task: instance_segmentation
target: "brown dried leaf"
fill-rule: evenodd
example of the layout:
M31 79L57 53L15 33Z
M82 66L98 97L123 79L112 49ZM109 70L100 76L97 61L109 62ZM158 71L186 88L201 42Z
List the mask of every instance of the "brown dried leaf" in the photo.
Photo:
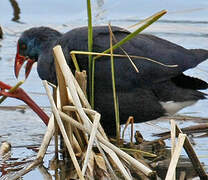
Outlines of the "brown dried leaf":
M94 158L95 156L95 161L98 167L106 172L107 172L107 169L104 158L100 155L95 155Z

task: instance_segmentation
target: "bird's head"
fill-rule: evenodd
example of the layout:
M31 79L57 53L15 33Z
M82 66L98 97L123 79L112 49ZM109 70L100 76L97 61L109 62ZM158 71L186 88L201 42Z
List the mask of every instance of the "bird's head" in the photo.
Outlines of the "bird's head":
M57 31L47 27L39 27L35 28L31 28L28 30L24 31L18 41L17 46L17 51L15 61L14 72L15 70L15 76L18 77L19 73L20 70L25 61L27 61L25 72L25 78L27 78L31 70L34 63L38 61L39 56L46 46L50 46L51 42L57 39L57 37L62 36L60 35L62 34Z
M31 70L32 66L38 59L38 49L34 48L34 40L31 40L25 37L21 37L18 41L17 46L17 51L15 61L15 74L16 78L18 77L19 73L20 70L25 61L27 61L25 72L25 77L27 78Z

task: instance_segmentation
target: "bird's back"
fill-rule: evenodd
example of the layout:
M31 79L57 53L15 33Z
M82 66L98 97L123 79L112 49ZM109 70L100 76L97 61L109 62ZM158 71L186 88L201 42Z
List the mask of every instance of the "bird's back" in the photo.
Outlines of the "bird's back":
M139 70L140 72L137 76L137 81L143 81L156 82L163 81L172 77L176 76L180 74L186 70L194 67L201 62L208 58L208 50L191 50L183 48L183 47L165 40L152 35L144 34L140 34L136 36L136 37L122 45L122 48L130 55L136 56L140 56L140 58L131 58ZM68 53L72 50L84 51L88 51L88 27L80 27L72 30L64 34L57 42L57 44L61 44L65 53L67 59L71 60ZM97 26L93 28L93 51L101 53L110 47L110 35L109 30L107 26ZM133 67L127 58L116 58L115 65L120 67L120 74L118 70L118 76L122 76L123 73L128 74L128 76L135 76L135 71ZM117 27L113 26L112 30L117 42L121 40L127 36L130 32L124 29ZM81 56L78 55L80 62L80 67L87 68L88 61L86 61L86 56L81 55ZM157 61L166 65L177 65L177 67L168 67L151 62L147 58ZM124 54L124 52L119 48L113 51L116 54ZM109 61L109 58L102 58L103 65L111 65L105 61ZM100 61L99 59L96 61ZM133 79L136 77L132 77Z

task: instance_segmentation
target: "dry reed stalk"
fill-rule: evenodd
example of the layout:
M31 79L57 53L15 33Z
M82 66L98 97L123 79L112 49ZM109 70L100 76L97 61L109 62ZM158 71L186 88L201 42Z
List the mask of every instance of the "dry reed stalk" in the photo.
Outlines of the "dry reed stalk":
M90 138L89 140L87 149L85 158L82 170L82 173L85 174L85 170L86 171L89 159L92 149L94 141L95 141L95 137L97 132L98 125L100 120L100 114L98 113L96 113L93 123L92 129L91 131Z
M83 115L83 112L82 107L80 107L81 104L77 95L78 92L78 94L82 103L86 108L91 109L91 107L87 99L79 85L73 75L73 74L67 64L63 53L60 45L57 45L57 46L53 48L59 58L58 60L60 61L59 64L64 76L66 83L71 90L74 90L72 91L76 93L75 94L73 93L75 96L75 97L74 101L78 100L78 104L76 105L79 105L77 111L80 110L81 113L84 117L84 119L83 119L81 115L82 120L90 120L89 119L87 116ZM100 132L105 138L106 139L108 139L100 123L98 128ZM70 85L70 84L73 84L72 88ZM87 121L87 125L89 122L90 121ZM69 84L69 83L71 79L71 83ZM77 92L75 90L76 88Z
M167 67L174 68L174 67L178 67L178 65L172 65L164 64L156 60L142 56L129 55L127 56L128 55L118 54L113 54L114 57L117 57L128 58L128 56L131 58L135 58L135 60L138 59L136 60L140 59L144 59L148 61L150 61L157 64ZM75 56L76 54L83 55L98 55L94 58L96 59L96 57L107 56L111 56L111 54L103 53L94 52L78 51L71 51L70 53L71 57L74 62L75 65L76 63L76 56Z
M51 106L53 112L59 127L62 134L70 155L73 163L78 175L81 180L84 180L84 177L81 171L81 169L77 160L71 144L69 140L66 132L64 126L60 117L57 109L52 96L49 89L47 82L47 81L44 80L43 83L44 86L50 102Z
M96 135L98 140L103 144L109 148L117 154L122 158L125 160L135 168L143 172L146 176L150 177L154 175L154 172L150 169L132 157L126 153L119 149L119 148L112 144L104 138L101 134L97 133ZM64 113L60 111L59 112L59 113L62 119L68 121L70 121L71 124L84 131L85 132L90 133L90 129L88 129L78 122L72 118L68 116Z
M170 120L171 126L171 156L172 158L175 150L176 142L176 124L174 120ZM176 178L176 173L174 173L173 178L172 180L175 180Z
M77 81L85 96L87 97L87 74L85 70L81 72L75 71L75 78Z
M114 161L117 165L117 166L120 170L126 179L128 179L131 177L128 174L128 173L123 166L123 165L119 159L113 151L107 147L102 144L101 146L102 146L109 155ZM83 108L85 112L93 115L99 114L96 111ZM66 106L62 108L65 110L71 110L75 111L76 109L75 107L71 106ZM106 163L109 165L107 166L111 168L109 169L112 169L110 165L108 164L110 163ZM115 177L114 173L113 172L113 177ZM85 130L88 131L89 134L90 130L89 130ZM80 126L79 126L80 128L82 127Z
M184 143L184 148L188 156L192 163L194 168L198 175L201 179L208 179L208 177L198 158L187 136ZM176 133L177 135L183 132L181 130L177 125L176 123L176 125Z
M81 72L75 71L75 78L83 92L86 98L87 96L87 74L85 70L84 70ZM78 121L81 122L82 122L82 121L78 115L77 113L76 113ZM80 133L76 127L75 130L76 132L74 133ZM88 141L87 137L85 136L83 137L86 137L85 139L86 143ZM82 149L84 149L85 148L83 143L82 145ZM80 138L79 141L80 142L82 142ZM89 115L90 119L92 119L91 116L90 117ZM70 91L68 91L69 93L70 95ZM81 136L76 136L79 137Z
M137 73L139 72L138 68L136 66L133 61L128 54L124 49L124 47L123 49L120 45L119 49L120 48L122 52L123 50L123 52L129 60L132 65ZM117 45L118 42L113 32L110 24L109 23L109 27L110 37L111 35L113 40ZM112 50L112 47L111 48ZM111 55L112 57L112 54Z
M55 149L55 158L58 162L58 137L59 131L58 126L56 121L54 121L54 131L55 129L54 135ZM61 96L57 96L57 88L55 87L53 87L53 98L57 106L58 97L59 97ZM57 174L57 172L55 171L56 176Z
M82 108L82 106L79 97L77 93L76 88L73 82L72 75L68 76L67 74L68 74L66 69L69 68L67 64L66 65L66 61L60 45L53 47L54 56L57 62L57 63L61 70L63 76L63 80L68 88L69 88L71 96L72 96L74 104L78 112L78 113L83 121L84 125L85 126L89 128L90 128L90 124L89 123L90 121L88 117L84 112Z
M77 111L75 107L76 106L64 106L62 107L64 111ZM83 108L84 112L91 115L95 115L97 112L96 111L91 109Z
M178 139L178 143L176 145L175 150L171 159L171 160L166 176L165 180L172 180L174 176L176 167L178 162L178 160L180 156L184 143L185 139L186 139L186 135L181 133L180 132Z
M104 151L108 153L108 154L114 161L117 166L118 167L125 178L126 179L131 179L128 173L125 169L119 158L117 156L114 151L113 151L108 147L103 144L104 143L99 143L100 145L104 150ZM89 129L88 129L78 122L72 118L68 116L66 116L68 115L62 112L60 110L59 113L62 119L68 121L73 125L89 134L90 134L91 130ZM100 138L101 136L104 140L104 138L100 135Z
M100 143L100 144L103 149L112 159L117 167L120 171L124 177L125 179L130 180L132 179L131 175L130 175L123 165L119 158L118 157L114 152L113 150L112 150L108 147L102 143Z
M49 120L49 124L48 124L46 133L45 134L41 145L37 155L37 159L43 159L47 150L49 144L53 136L55 130L54 125L54 116L52 115Z
M121 150L117 147L107 141L101 136L98 133L98 138L100 141L102 143L112 150L123 159L126 161L136 169L139 170L144 173L147 177L151 177L155 175L155 173L150 169L138 161L139 160L134 159L134 158L123 151Z
M118 179L109 161L104 151L101 147L99 141L96 141L96 145L102 155L102 156L104 159L109 170L110 176L111 174L112 179L117 180L118 180Z
M73 82L73 74L72 74L70 69L67 64L60 46L59 45L53 48L54 52L54 54L57 58L58 62L59 65L67 85L70 91L73 101L78 113L83 121L84 125L84 126L78 122L74 122L76 121L72 118L66 115L67 119L71 121L71 125L72 123L72 122L77 125L83 130L87 131L89 134L91 129L92 124L90 120L86 114L85 113L83 109L77 93L76 88ZM118 148L110 143L105 139L104 139L102 135L98 132L96 135L99 141L103 144L110 148L118 154L124 159L126 160L135 167L141 170L144 174L148 176L152 176L154 174L153 171L145 166L144 165L133 158L126 153L122 151ZM62 114L62 116L65 115L65 114L59 111L60 115Z
M71 103L73 102L69 100L71 93L68 93L68 92L64 76L59 64L59 55L58 55L54 52L53 51L54 59L55 59L56 71L58 82L59 89L60 99L61 106L59 107L61 108L65 105L73 104ZM79 150L81 149L84 150L84 147L87 142L87 139L85 135L81 132L79 132L76 128L72 128L70 124L68 123L64 123L65 128L70 141L71 142L73 146L77 148L76 151L80 151L78 152L81 153L83 152ZM73 137L74 139L75 137L78 142L78 144L74 145L73 141ZM70 113L71 116L76 116L76 113ZM79 119L77 116L77 120L79 121ZM74 133L74 138L73 136ZM78 145L79 143L79 147Z
M63 105L68 105L70 103L69 100L67 91L66 86L62 72L57 61L57 57L54 53L53 51L54 60L56 71L56 75L58 83L59 96L56 97L59 98L60 98L60 107L65 106ZM65 124L64 125L66 129L67 135L71 143L72 141L72 129L70 124L67 123Z

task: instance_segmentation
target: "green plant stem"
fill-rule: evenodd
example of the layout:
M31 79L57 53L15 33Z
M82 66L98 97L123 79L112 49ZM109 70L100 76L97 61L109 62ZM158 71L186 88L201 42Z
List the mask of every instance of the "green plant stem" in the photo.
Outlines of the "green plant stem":
M91 8L91 4L90 0L87 0L87 5L88 21L88 51L91 52L92 52L93 42L93 36L92 19ZM92 55L89 55L88 58L89 59L88 64L88 79L89 95L90 103L93 109L94 107L94 97L92 91Z
M148 20L144 22L144 24L135 31L130 34L120 41L113 46L112 49L113 50L119 47L128 41L133 38L139 33L156 21L165 14L168 12L165 10L163 10L153 15L149 18L146 19ZM89 71L89 79L89 92L90 102L93 109L94 107L94 75L95 67L94 69L95 64L95 60L102 56L99 55L95 57L94 57L92 61L93 70L91 75ZM110 48L106 50L102 53L108 53L110 52ZM89 26L89 17L88 19L88 28Z
M120 138L120 122L119 113L118 98L116 92L116 87L115 76L115 72L114 59L113 55L112 40L112 36L113 36L110 24L109 23L110 39L110 46L111 62L111 67L112 83L113 94L114 104L115 117L116 125L116 134L117 144L119 144Z
M163 10L159 12L152 16L150 17L153 17L149 19L149 17L147 21L147 22L143 24L143 25L133 32L128 35L123 39L117 43L112 47L113 50L119 47L128 41L133 38L138 34L149 26L156 21L165 14L168 12L165 10ZM110 48L106 50L102 53L108 53L110 52ZM97 56L93 59L96 59L102 56Z

